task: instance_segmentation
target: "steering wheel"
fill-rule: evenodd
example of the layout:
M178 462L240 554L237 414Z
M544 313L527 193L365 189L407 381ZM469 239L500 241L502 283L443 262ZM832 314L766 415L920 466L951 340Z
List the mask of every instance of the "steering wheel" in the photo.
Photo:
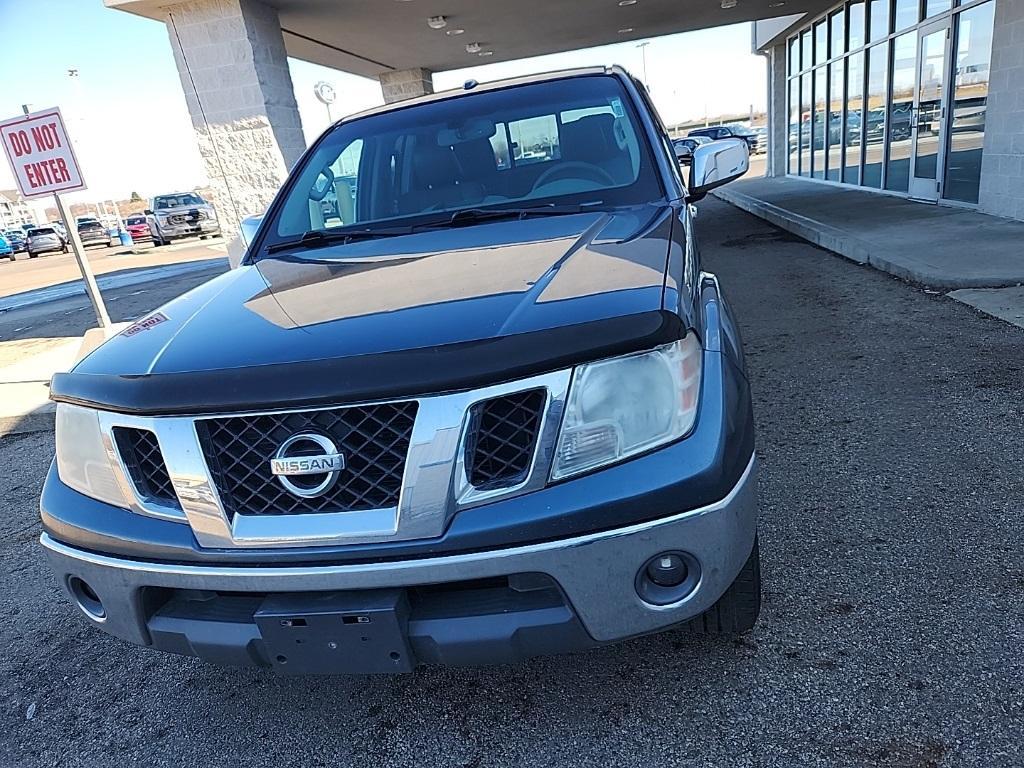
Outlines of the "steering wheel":
M602 168L580 161L565 161L553 166L542 173L538 178L533 186L533 191L559 177L581 178L581 171L584 179L589 179L598 183L614 186L616 181Z

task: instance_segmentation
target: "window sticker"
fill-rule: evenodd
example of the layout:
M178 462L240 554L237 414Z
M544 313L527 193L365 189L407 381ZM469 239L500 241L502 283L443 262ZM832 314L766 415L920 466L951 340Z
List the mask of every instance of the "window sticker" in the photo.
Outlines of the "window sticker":
M615 97L611 102L611 106L613 114L617 118L623 118L625 115L625 111L621 99Z

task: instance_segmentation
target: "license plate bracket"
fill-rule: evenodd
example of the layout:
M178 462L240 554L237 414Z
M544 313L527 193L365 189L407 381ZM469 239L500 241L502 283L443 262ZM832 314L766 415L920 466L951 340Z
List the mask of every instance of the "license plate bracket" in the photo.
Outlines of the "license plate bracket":
M372 674L406 672L413 670L414 662L407 634L409 607L405 590L386 590L270 595L261 604L254 617L274 669L281 674Z

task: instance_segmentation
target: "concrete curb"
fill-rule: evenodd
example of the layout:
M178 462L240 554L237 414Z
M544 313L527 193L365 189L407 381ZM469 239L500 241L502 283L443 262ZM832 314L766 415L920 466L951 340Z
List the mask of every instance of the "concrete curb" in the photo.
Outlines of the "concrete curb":
M23 435L44 432L52 432L55 427L55 404L50 404L50 406L27 414L16 416L0 416L0 438L15 435Z
M822 223L727 187L723 187L711 193L724 201L763 219L816 245L860 264L865 264L915 284L946 290L965 288L990 288L1017 285L1016 281L1001 281L983 277L974 278L962 275L953 276L917 261L911 254L887 253L876 244L856 237L846 231Z
M226 257L217 257L198 261L186 262L155 267L145 267L125 272L116 272L98 276L97 282L101 290L107 290L141 284L161 279L170 278L213 268L226 262ZM37 305L85 294L84 285L81 280L76 280L0 298L0 312Z

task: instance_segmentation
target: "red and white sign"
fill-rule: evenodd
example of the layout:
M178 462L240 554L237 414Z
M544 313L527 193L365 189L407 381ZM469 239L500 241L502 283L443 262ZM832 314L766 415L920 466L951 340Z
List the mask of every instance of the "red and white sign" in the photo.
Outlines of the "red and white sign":
M61 192L84 190L86 186L60 113L59 108L49 109L0 122L0 139L22 195L26 198L34 198Z

